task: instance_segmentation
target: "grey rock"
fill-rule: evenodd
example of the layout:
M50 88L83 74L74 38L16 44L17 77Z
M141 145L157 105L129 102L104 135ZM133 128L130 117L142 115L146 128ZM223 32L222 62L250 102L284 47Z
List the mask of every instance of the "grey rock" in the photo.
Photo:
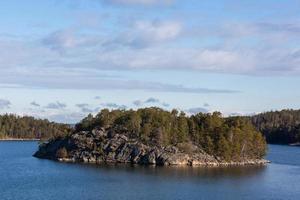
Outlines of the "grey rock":
M160 146L145 144L136 138L129 138L130 136L123 134L118 130L106 129L98 127L89 132L85 131L74 133L64 138L60 138L41 144L38 151L33 155L39 158L51 159L63 162L79 162L100 164L105 163L128 163L146 165L172 165L205 166L221 166L240 165L262 165L269 162L265 160L246 160L238 162L225 162L214 156L206 153L199 147L191 143L183 143L173 147L172 145L164 147ZM65 158L57 157L57 151L62 148L68 151Z

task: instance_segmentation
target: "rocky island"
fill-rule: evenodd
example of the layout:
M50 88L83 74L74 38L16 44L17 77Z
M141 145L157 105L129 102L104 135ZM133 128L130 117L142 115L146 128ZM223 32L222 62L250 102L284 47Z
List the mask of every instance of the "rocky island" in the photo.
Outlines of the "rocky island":
M186 116L184 112L179 113L176 109L170 112L157 108L147 108L136 110L116 110L110 111L106 109L103 110L95 116L90 115L77 124L74 131L64 136L55 137L46 142L41 144L38 151L34 155L35 157L65 162L79 162L100 164L107 163L125 163L145 165L177 165L200 166L259 165L265 164L269 162L263 159L266 152L266 143L260 132L256 131L251 122L239 117L223 118L220 113L206 114L201 113L191 116Z

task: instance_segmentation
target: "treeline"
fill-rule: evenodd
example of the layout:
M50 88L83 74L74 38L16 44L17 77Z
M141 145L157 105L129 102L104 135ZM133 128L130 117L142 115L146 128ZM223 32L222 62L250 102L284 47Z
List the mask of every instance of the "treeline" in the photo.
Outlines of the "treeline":
M225 160L239 160L247 158L262 158L266 152L266 144L264 139L260 133L255 128L249 120L241 117L223 118L219 112L215 112L211 114L205 114L201 113L191 116L186 116L185 113L174 110L170 112L157 108L144 108L136 111L132 110L116 110L110 111L106 109L103 110L95 116L90 115L85 118L75 126L76 131L89 131L97 127L103 127L108 128L113 132L125 133L131 138L138 138L144 142L149 144L165 146L168 145L178 145L187 144L191 142L202 147L207 153L218 156Z
M4 115L0 115L0 139L6 139L10 138L19 139L47 139L53 137L55 137L69 133L71 129L69 125L54 123L47 120L35 119L36 118L26 116L22 117L10 114L6 114Z
M268 143L275 144L283 144L300 143L300 110L283 110L281 111L276 111L268 112L256 115L250 118L252 122L257 128L265 136Z
M251 143L259 146L264 146L263 138L257 136L260 131L266 139L267 143L276 144L283 144L300 143L300 110L291 110L273 111L260 114L250 117L236 117L222 118L220 113L205 114L201 113L188 117L182 112L175 110L170 112L157 108L146 108L135 111L131 110L115 110L111 111L104 109L94 117L89 115L76 125L76 130L91 130L96 126L111 127L115 130L126 131L133 137L137 137L146 142L156 143L161 145L176 144L191 141L203 147L207 152L221 154L231 158L241 156L245 152L252 148ZM69 125L56 123L27 116L23 117L9 114L0 115L0 139L10 138L39 139L45 139L71 133L72 129ZM253 137L258 140L257 144L250 141ZM251 123L255 126L257 131L254 130ZM220 153L221 149L226 153ZM263 148L261 152L265 152ZM230 148L225 147L230 145ZM245 144L241 141L245 141Z

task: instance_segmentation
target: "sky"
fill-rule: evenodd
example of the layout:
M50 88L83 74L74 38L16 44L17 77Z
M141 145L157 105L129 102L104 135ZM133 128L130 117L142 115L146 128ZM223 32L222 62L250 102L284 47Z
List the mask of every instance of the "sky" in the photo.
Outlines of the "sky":
M0 2L0 114L9 113L20 115L29 115L58 122L71 123L77 122L89 113L96 113L103 108L116 109L137 109L143 107L157 106L167 110L175 108L189 113L221 111L225 116L232 115L246 115L273 110L300 109L300 0L294 0L217 0L92 0L10 0Z

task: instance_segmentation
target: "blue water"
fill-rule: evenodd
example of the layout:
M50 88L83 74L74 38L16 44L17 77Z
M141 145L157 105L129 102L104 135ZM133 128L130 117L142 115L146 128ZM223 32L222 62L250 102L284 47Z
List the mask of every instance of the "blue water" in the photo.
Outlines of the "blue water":
M166 199L175 200L186 199L190 200L197 199L294 199L300 199L300 147L294 147L270 145L268 157L273 163L265 167L209 168L171 167L135 167L119 165L120 166L100 166L77 164L67 164L44 160L37 159L31 156L37 148L37 142L0 142L0 200L48 200L52 199L73 200L94 200L101 199L106 200L149 199L153 200Z

